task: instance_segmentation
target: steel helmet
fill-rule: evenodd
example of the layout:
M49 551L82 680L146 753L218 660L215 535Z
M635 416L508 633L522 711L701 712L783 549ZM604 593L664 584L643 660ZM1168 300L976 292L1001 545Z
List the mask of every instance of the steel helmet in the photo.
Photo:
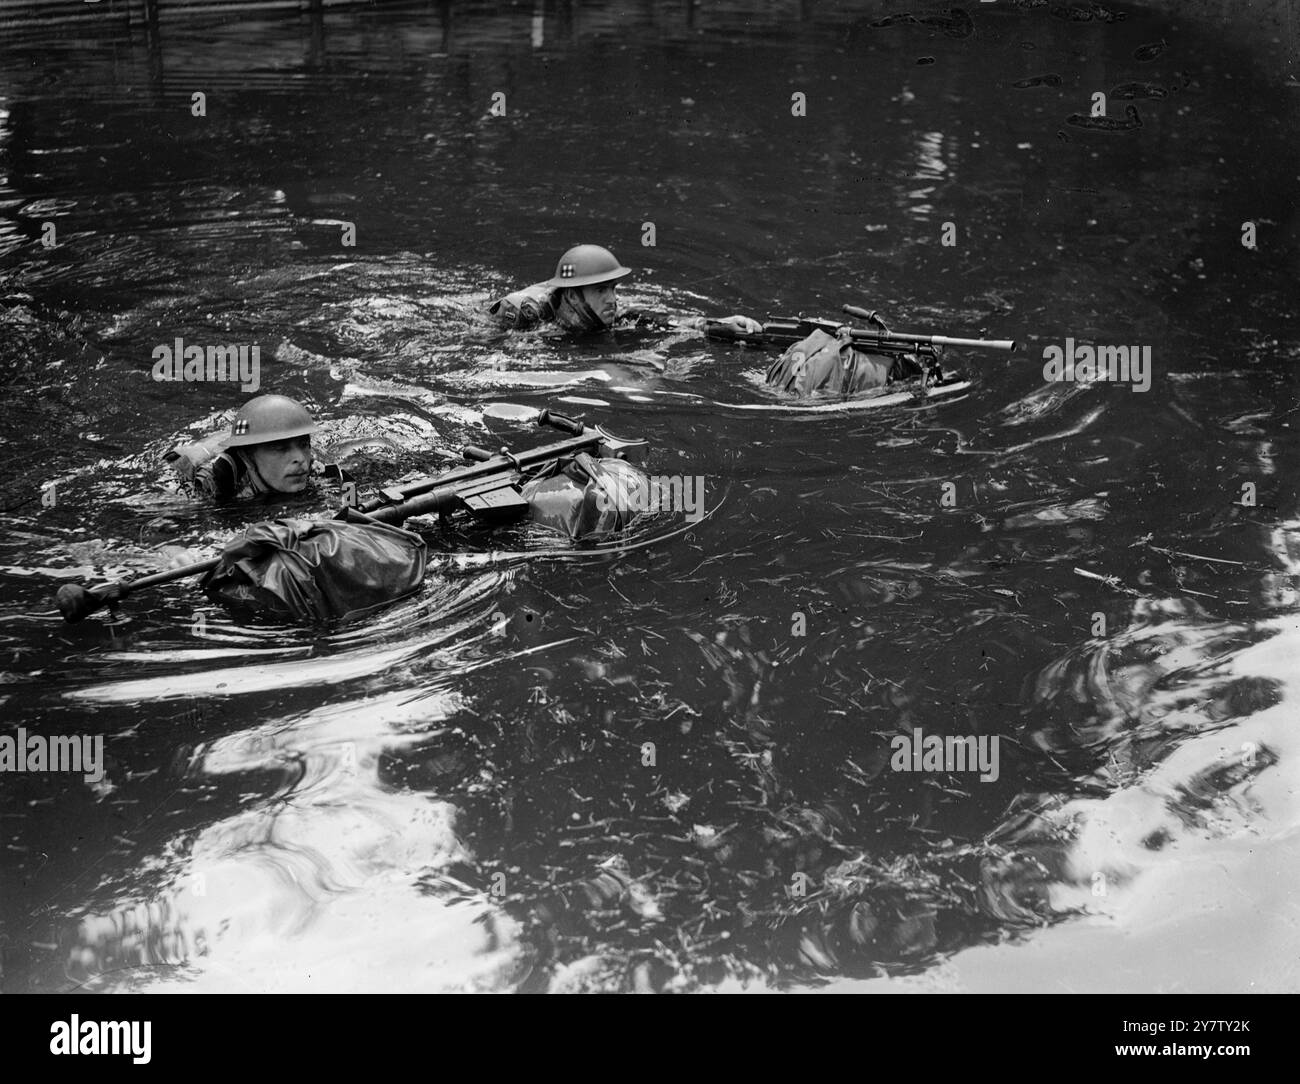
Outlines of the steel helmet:
M555 274L545 285L556 287L580 287L619 279L631 273L631 269L621 266L615 256L608 250L598 245L584 244L572 247L561 256L557 264Z
M242 447L312 435L315 430L315 423L306 409L294 400L281 395L263 395L250 400L237 412L226 447Z

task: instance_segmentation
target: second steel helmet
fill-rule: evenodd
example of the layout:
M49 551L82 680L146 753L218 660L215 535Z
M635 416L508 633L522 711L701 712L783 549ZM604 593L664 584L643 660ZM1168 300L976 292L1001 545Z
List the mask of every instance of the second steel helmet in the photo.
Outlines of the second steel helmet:
M598 245L582 244L568 249L559 259L554 276L545 285L557 287L579 287L619 279L631 274L631 270L620 265L616 257L608 250Z
M316 427L308 411L293 399L278 395L263 395L250 400L241 408L234 419L227 447L241 447L311 435Z

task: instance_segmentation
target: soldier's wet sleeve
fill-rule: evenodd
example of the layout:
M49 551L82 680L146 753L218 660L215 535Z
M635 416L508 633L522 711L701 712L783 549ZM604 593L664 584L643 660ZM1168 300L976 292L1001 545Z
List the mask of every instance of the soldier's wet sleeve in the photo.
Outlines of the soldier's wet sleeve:
M213 484L212 475L212 465L222 449L227 433L217 433L200 440L175 446L165 454L164 459L171 465L181 482L207 493Z
M207 497L220 501L232 499L236 494L237 478L229 457L221 456L199 466L194 473L193 484L196 490Z
M507 298L500 298L489 307L488 313L502 329L513 329L517 327L520 315L520 309Z
M188 484L199 494L210 497L215 497L217 485L213 475L213 463L209 461L194 468L187 479Z
M527 330L554 318L553 291L544 284L537 284L512 292L489 306L488 312L502 328L512 330Z

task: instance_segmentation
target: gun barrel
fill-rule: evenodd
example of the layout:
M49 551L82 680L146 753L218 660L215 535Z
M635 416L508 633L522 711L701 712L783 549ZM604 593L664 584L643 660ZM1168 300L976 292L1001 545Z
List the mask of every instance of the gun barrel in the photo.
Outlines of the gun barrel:
M385 505L365 514L372 520L384 523L400 526L409 518L419 516L432 515L452 510L457 502L454 487L440 486L439 488L413 495L398 503Z
M924 335L896 332L873 332L860 329L852 329L852 337L855 342L875 343L880 345L897 344L911 344L979 348L1014 352L1018 346L1015 340L996 340L956 337L941 335ZM866 315L864 310L852 305L844 305L844 311L852 315Z
M840 325L830 321L801 318L783 318L766 321L761 333L753 334L740 331L732 326L718 321L707 321L705 326L706 336L716 340L781 346L796 342L803 338L815 327L833 334ZM905 352L917 346L929 345L989 349L1014 352L1019 344L1014 340L993 340L934 335L923 335L895 332L877 332L852 327L851 336L854 343L867 348L874 347L883 351Z
M1017 348L1017 342L1013 340L1000 340L974 339L937 335L926 337L922 336L920 339L935 345L991 349L1009 352L1014 352Z
M894 332L888 334L871 332L858 329L851 329L852 342L865 346L877 346L884 349L898 349L913 345L953 346L960 347L992 349L1013 352L1017 346L1016 340L993 340L953 337L941 335L924 335Z
M1014 352L1017 346L1015 340L994 340L976 339L938 335L920 335L891 332L870 332L853 329L853 338L883 342L893 339L903 343L992 349ZM876 315L858 306L846 304L842 307L842 311L848 314L872 320Z

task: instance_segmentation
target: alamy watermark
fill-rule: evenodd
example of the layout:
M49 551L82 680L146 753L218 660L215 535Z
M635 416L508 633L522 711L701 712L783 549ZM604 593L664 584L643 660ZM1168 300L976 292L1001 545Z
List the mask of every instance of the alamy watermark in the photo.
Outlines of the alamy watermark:
M1084 344L1076 345L1074 338L1066 338L1064 348L1053 345L1044 348L1043 379L1052 382L1091 382L1096 381L1131 382L1133 392L1147 392L1151 385L1151 346L1095 346Z
M28 734L25 728L19 728L15 734L0 735L0 772L71 772L82 773L84 782L91 784L99 782L104 776L103 735L54 735Z
M212 382L239 382L242 392L256 392L260 387L260 346L234 345L203 346L199 345L185 345L182 338L177 337L172 345L161 344L153 349L152 378L157 381Z
M914 727L911 736L897 735L891 739L891 769L900 772L958 772L979 771L981 782L996 782L1000 773L1000 737L995 735L924 735L921 729Z
M134 1064L148 1064L151 1060L151 1021L108 1021L82 1020L78 1014L70 1014L68 1021L56 1021L51 1025L49 1049L52 1055L130 1055Z
M629 478L597 490L597 504L603 510L613 508L621 512L657 512L661 511L684 512L687 520L693 524L702 520L704 513L704 477L676 475L648 476L642 475L634 479Z

